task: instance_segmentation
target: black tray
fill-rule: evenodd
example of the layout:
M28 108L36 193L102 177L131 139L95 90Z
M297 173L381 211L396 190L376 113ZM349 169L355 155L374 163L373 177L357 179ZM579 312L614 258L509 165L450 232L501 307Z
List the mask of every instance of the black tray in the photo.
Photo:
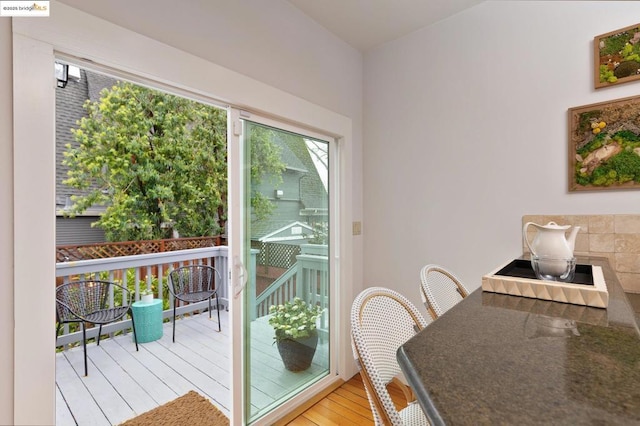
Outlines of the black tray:
M516 259L510 263L496 273L495 275L509 276L513 277L533 279L538 279L533 270L530 260ZM571 283L576 284L589 285L593 286L593 282L592 265L585 265L577 264L574 278Z

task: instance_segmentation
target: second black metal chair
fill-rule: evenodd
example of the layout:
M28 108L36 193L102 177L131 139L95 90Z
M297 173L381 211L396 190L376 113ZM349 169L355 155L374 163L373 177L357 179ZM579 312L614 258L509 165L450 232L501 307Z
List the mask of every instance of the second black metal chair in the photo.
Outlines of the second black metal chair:
M169 290L174 297L173 304L173 342L175 342L175 326L177 299L184 302L193 303L208 300L208 306L209 316L211 319L211 300L215 295L216 301L216 307L218 318L218 331L221 331L219 306L220 307L216 284L216 279L220 283L221 277L218 271L213 267L206 265L188 265L176 269L170 272L169 277Z

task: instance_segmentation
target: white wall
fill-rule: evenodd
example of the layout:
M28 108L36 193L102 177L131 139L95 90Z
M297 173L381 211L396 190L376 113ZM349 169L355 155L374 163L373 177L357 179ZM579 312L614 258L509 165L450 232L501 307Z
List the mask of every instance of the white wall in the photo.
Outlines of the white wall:
M0 18L0 72L0 136L0 227L3 231L3 235L0 239L0 269L3 273L3 282L0 286L0 366L0 424L13 424L13 418L13 321L14 317L13 302L13 287L12 283L13 271L13 203L12 117L11 19L7 18Z
M364 260L365 286L388 285L406 294L415 304L421 304L418 289L420 267L427 263L438 263L455 271L471 289L479 286L483 274L521 254L521 215L529 214L638 213L640 193L635 191L567 193L567 108L639 94L638 82L593 90L593 37L635 23L640 15L640 2L489 1L379 48L365 56L364 124Z

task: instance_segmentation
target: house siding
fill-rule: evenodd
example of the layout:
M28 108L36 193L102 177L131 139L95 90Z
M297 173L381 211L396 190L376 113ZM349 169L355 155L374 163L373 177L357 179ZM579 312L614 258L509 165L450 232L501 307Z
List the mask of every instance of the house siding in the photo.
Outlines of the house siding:
M56 245L66 245L87 244L100 243L105 242L105 235L103 230L95 227L91 228L91 223L95 222L99 217L89 216L85 217L78 217L74 218L56 217Z

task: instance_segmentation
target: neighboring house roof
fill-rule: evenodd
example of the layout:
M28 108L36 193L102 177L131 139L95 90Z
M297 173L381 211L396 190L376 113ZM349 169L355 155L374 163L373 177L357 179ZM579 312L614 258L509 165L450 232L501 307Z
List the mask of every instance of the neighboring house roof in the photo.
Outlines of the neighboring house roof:
M307 224L297 221L295 221L284 226L264 236L259 239L260 242L279 242L300 240L312 235L313 233L313 228Z
M292 151L290 146L285 141L278 137L273 140L279 147L281 150L280 156L282 161L285 165L286 169L303 173L308 173L308 170L303 163Z
M308 148L305 143L296 142L296 139L290 139L283 142L287 148L303 166L307 173L300 183L301 187L301 192L300 196L303 204L302 208L322 208L326 209L328 205L327 191L324 186L318 172L317 168L312 159Z
M319 220L327 221L328 201L327 193L304 140L302 137L284 137L278 132L272 141L279 146L281 159L285 165L285 170L282 175L283 183L277 188L282 188L285 195L281 198L275 197L274 192L268 184L259 185L259 190L275 204L275 208L271 216L266 219L251 222L251 239L259 241L275 241L273 236L284 230L291 230L302 224L306 225L300 234L288 234L288 241L297 240L301 242L313 237L313 223Z

